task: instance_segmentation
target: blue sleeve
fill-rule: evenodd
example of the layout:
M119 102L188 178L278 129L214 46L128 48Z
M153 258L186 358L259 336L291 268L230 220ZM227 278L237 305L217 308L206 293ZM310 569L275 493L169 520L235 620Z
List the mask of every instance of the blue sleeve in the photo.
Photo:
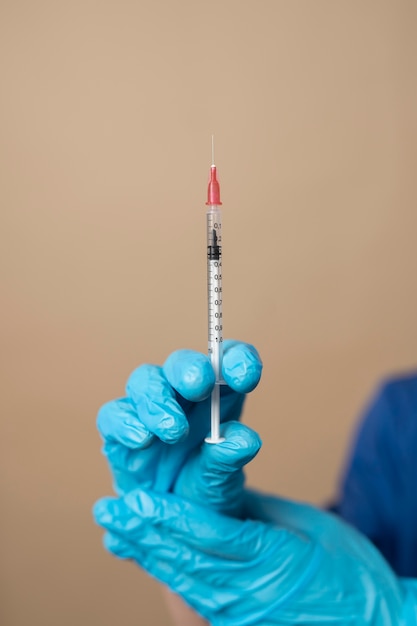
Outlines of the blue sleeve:
M417 577L417 375L389 381L381 386L360 422L341 483L338 504L335 511L371 539L399 575Z

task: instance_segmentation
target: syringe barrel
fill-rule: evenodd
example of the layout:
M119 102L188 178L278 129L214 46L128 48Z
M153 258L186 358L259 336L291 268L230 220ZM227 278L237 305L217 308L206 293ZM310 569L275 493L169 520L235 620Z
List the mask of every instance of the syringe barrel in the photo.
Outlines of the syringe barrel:
M221 211L218 205L209 205L207 212L207 276L208 298L208 351L215 374L217 382L221 381L221 368L223 348L223 330L222 307L222 230Z

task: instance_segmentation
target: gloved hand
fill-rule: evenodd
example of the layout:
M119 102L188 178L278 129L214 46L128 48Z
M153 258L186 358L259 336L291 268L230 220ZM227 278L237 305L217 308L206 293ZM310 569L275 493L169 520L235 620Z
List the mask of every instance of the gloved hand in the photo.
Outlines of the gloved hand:
M259 624L263 626L329 624L341 626L415 626L417 622L417 581L398 580L380 554L366 538L334 516L309 506L262 495L246 492L245 507L249 519L242 521L212 511L171 494L161 495L150 491L136 490L119 499L103 499L96 504L95 515L97 522L106 529L105 544L110 551L121 558L133 559L152 575L167 585L214 626L246 626Z
M144 365L135 370L127 381L127 397L104 404L99 413L97 424L104 441L103 451L108 461L113 475L115 491L121 496L140 486L162 492L172 490L196 502L204 502L217 510L239 516L242 501L243 467L259 450L261 443L256 433L234 421L239 419L246 394L255 388L260 379L262 363L254 346L227 340L224 345L223 368L222 372L225 383L221 388L221 422L221 433L227 440L216 445L202 443L210 431L210 394L214 384L214 375L208 356L189 350L180 350L170 355L163 366Z

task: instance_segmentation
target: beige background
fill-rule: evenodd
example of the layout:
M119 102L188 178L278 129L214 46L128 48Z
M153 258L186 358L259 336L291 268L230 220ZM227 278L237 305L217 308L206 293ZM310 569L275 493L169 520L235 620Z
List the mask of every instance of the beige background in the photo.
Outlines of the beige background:
M417 362L416 227L417 89L417 3L413 0L289 0L157 1L101 0L43 1L2 0L0 6L1 118L0 170L2 303L1 344L1 622L3 626L169 625L157 585L134 567L106 555L89 510L94 500L112 490L95 425L96 410L105 401L120 395L129 372L142 361L160 362L176 347L206 348L205 224L204 203L210 156L210 134L214 130L224 205L224 334L254 342L265 362L263 382L247 403L246 419L263 437L264 449L248 471L250 484L319 503L332 496L354 422L377 380L388 373L413 367Z

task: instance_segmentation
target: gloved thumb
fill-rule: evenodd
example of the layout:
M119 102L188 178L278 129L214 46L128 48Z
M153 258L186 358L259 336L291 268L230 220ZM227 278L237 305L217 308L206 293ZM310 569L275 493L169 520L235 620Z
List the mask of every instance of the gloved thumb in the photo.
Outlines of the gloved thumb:
M221 513L238 517L242 511L244 478L243 467L256 456L262 444L261 440L258 434L247 426L238 422L231 421L221 425L221 435L226 439L220 443L212 444L206 442L196 451L183 468L175 485L174 492L181 496L214 509Z

